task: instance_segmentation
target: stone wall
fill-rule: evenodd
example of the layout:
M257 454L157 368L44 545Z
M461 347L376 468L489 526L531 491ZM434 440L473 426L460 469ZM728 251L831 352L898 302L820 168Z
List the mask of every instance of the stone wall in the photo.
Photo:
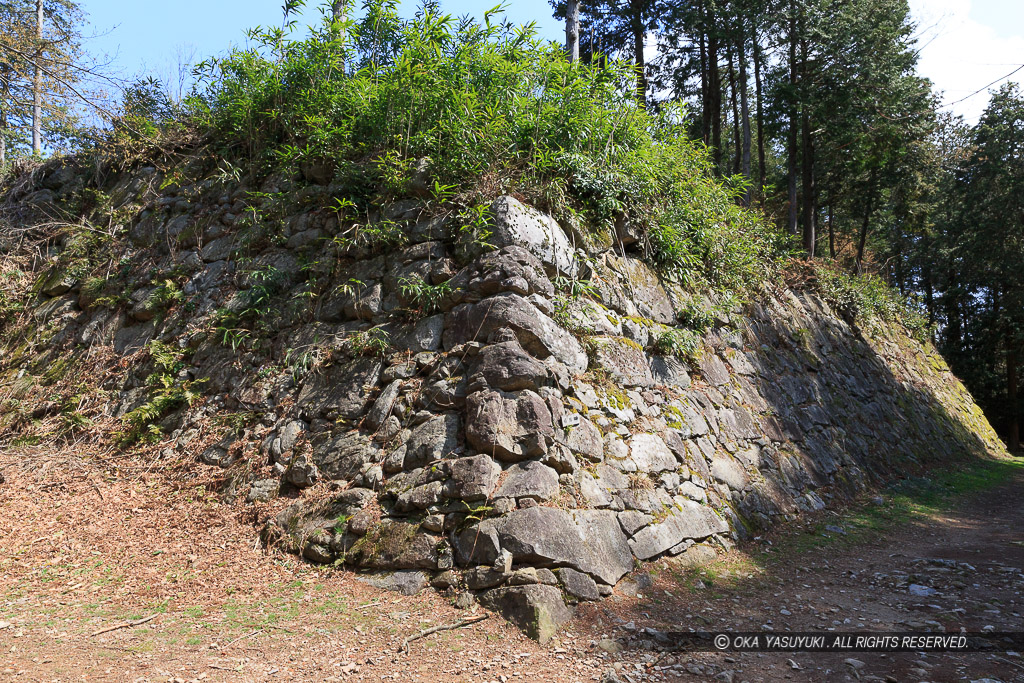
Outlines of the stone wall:
M6 331L0 390L39 406L50 385L84 377L109 392L108 425L152 399L154 365L146 346L156 338L181 352L180 382L198 382L205 399L160 416L159 426L169 435L162 454L195 453L204 464L226 469L225 499L281 507L263 530L265 540L317 562L357 568L378 584L410 593L432 586L497 609L542 640L568 616L567 604L605 597L640 562L722 547L802 511L816 510L907 471L999 451L1002 447L977 406L934 349L891 325L862 330L844 321L811 293L779 289L717 318L694 361L658 354L658 340L677 323L677 311L693 296L659 277L642 259L619 248L586 257L555 221L505 196L493 205L492 252L468 251L451 224L416 198L392 203L370 218L401 228L401 239L386 246L358 240L324 208L333 188L278 180L272 191L302 197L307 208L274 225L272 238L239 218L253 208L242 189L226 190L210 182L158 190L150 168L112 182L113 209L126 217L122 300L100 306L97 290L69 272L58 247L40 261L30 331ZM61 183L27 195L29 207L60 201ZM160 281L167 272L179 279L181 296L168 301ZM239 323L257 296L270 299L255 322ZM588 284L584 296L570 297L573 277ZM0 428L16 431L19 422L7 414ZM276 278L273 290L262 284L269 272Z

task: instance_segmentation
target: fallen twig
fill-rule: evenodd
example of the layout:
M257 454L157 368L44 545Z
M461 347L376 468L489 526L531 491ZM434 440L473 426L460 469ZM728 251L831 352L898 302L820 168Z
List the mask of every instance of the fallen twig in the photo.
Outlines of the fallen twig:
M361 610L382 604L379 600L364 605L358 606L354 609L358 610Z
M410 643L433 633L461 628L476 623L483 621L489 618L488 613L477 617L463 619L451 624L431 627L423 630L405 639L399 652L403 651L408 652Z
M220 649L221 652L225 651L234 644L240 641L254 636L262 632L259 630L254 630L253 632L243 635L231 641L221 648Z
M125 622L113 626L98 630L90 634L90 638L95 636L120 629L134 627L146 623L155 619L160 614L155 614L138 620Z

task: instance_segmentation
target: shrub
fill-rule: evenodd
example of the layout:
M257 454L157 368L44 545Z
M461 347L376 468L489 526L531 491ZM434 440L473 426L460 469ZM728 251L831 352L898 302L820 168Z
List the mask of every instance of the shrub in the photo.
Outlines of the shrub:
M435 197L464 218L500 193L517 193L562 220L602 234L625 224L644 236L642 245L651 260L689 286L739 290L758 285L772 270L784 242L760 214L737 207L735 183L713 180L705 148L687 137L685 111L672 106L650 112L634 99L632 66L621 62L569 63L560 45L542 42L531 27L512 27L494 10L481 23L453 19L428 2L410 21L399 18L396 0L368 0L361 20L337 23L326 20L304 37L294 37L294 21L279 29L250 31L250 46L201 64L202 87L187 103L193 121L209 132L221 155L264 174L327 162L341 181L359 174L374 182L381 200L406 192L416 159L429 158ZM474 242L486 243L486 230L465 219ZM361 190L346 198L356 205L369 200ZM286 9L296 11L303 3L291 0Z
M880 321L901 323L919 341L924 341L932 336L932 330L927 318L913 301L902 296L877 276L870 274L853 276L838 270L826 263L818 263L814 271L817 291L838 313L851 322L857 322L870 326Z

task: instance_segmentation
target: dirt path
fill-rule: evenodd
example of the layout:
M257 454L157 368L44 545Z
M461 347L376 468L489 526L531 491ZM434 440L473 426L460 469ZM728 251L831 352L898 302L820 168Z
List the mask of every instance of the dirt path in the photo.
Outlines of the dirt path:
M644 649L645 628L665 630L926 630L1024 630L1022 594L1024 587L1024 478L1020 477L939 514L914 515L872 541L849 543L842 531L825 531L839 540L816 548L823 524L857 535L849 516L823 520L808 533L792 532L742 547L701 570L654 566L634 584L639 594L583 606L575 623L543 649L497 618L417 640L406 654L397 651L406 636L471 616L432 592L411 598L378 591L357 581L352 574L311 566L287 556L263 553L255 544L252 527L201 487L177 485L141 467L119 469L117 478L77 465L31 474L0 461L7 482L0 484L0 681L383 681L599 681L611 669L620 680L822 681L835 680L957 681L974 680L1024 681L1024 660L1014 655L856 655L858 670L843 661L851 655L772 655L701 653L679 657ZM917 598L908 591L909 584L928 586L937 594ZM94 635L99 630L153 616L149 622Z
M647 677L632 675L633 680L803 681L1024 681L1024 660L1019 653L908 654L809 654L702 653L686 656L659 656L643 649L644 629L768 632L879 631L979 632L988 628L1000 633L1024 630L1024 478L1019 472L1009 482L958 501L951 508L918 512L867 541L847 542L843 535L856 533L848 518L838 517L808 527L804 538L773 538L790 546L773 559L764 540L734 551L708 568L659 572L641 600L624 600L613 607L596 606L587 610L589 628L628 647L618 658L622 672L644 671ZM808 550L798 547L820 539L823 533L838 539Z

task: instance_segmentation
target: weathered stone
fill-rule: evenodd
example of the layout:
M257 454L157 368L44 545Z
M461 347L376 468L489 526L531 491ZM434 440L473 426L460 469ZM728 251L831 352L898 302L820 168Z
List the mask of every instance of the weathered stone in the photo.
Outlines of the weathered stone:
M622 326L618 321L617 316L598 303L584 298L573 298L568 300L562 313L568 319L568 327L577 331L593 335L621 336L623 332Z
M575 564L581 561L586 552L574 523L569 514L556 508L533 507L513 511L498 522L498 533L501 547L510 551L515 562L545 566L554 566Z
M595 362L598 366L607 370L615 381L629 387L649 387L655 384L647 358L642 349L635 343L623 338L605 337L591 338L594 348Z
M655 520L652 516L635 510L627 510L618 513L618 520L627 536L631 537L637 533L637 532Z
M474 501L487 499L491 497L498 479L501 473L501 466L493 460L489 455L482 455L460 458L451 461L450 465L451 479L451 496L467 501Z
M558 578L566 593L580 600L592 601L600 598L596 582L588 575L569 568L563 568L557 571Z
M540 583L536 568L532 567L523 567L515 570L509 577L508 580L509 585L526 585Z
M606 252L597 266L595 282L604 304L624 315L648 318L663 324L671 324L675 322L674 308L669 297L656 272L641 259L632 257L621 257Z
M547 366L526 353L522 348L511 330L500 330L495 335L500 335L504 332L510 340L488 345L477 355L473 373L470 378L470 385L486 387L502 391L535 390L549 382L549 372Z
M470 590L481 590L494 587L503 583L509 578L511 574L500 569L496 569L491 567L475 567L465 572L466 587Z
M742 491L746 489L749 484L749 477L740 465L734 460L727 456L718 456L713 459L711 463L711 474L716 481L726 485L733 490Z
M728 383L730 379L730 375L728 369L717 355L710 353L705 353L700 358L698 362L700 373L703 379L707 382L713 385L723 385Z
M280 429L278 436L271 441L269 452L271 458L275 460L292 450L307 427L305 423L299 420L290 420Z
M554 586L559 584L556 576L551 570L544 568L537 568L536 570L537 582L546 585Z
M298 488L306 488L313 485L319 481L320 477L320 472L316 465L310 457L305 454L302 454L292 459L283 477L284 481L289 483Z
M225 235L204 244L200 253L202 260L207 263L211 263L225 260L231 257L234 251L236 244L236 239L234 235Z
M466 439L476 449L507 461L517 461L543 455L554 435L549 408L543 399L532 391L525 391L512 395L491 391L479 391L467 397L467 414Z
M505 480L495 495L499 497L522 498L531 498L541 501L545 501L555 497L559 490L558 474L551 468L536 461L530 461L513 465L507 470Z
M603 584L613 585L624 575L633 569L633 562L627 540L621 529L615 512L608 510L578 510L572 514L584 548L588 551L574 567L592 576Z
M71 275L64 269L59 267L55 267L41 279L36 289L43 294L51 297L63 295L71 290L78 282L78 278Z
M252 503L255 502L267 502L277 496L280 486L280 482L276 479L263 479L253 482L246 496L246 502Z
M350 320L372 320L384 312L384 289L381 283L373 280L365 280L353 288L342 291L335 299L327 301L321 316L325 319L336 319L342 316Z
M718 416L721 428L733 439L754 439L762 435L757 428L751 415L743 407L738 407L731 409L721 409Z
M598 485L609 492L616 493L629 486L629 479L617 469L606 464L600 464L595 469Z
M405 456L404 467L408 469L419 467L450 457L457 447L461 421L458 413L450 412L430 419L414 428L407 443L407 451Z
M681 483L677 489L678 493L683 496L697 502L704 503L707 501L707 494L705 490L692 481L686 481Z
M494 228L489 241L497 247L516 245L524 246L554 272L559 272L574 277L579 269L572 246L557 222L553 219L509 196L501 196L492 204L491 209L494 219Z
M756 369L750 361L747 354L741 351L731 351L726 354L726 358L733 371L741 375L752 375L756 374Z
M670 562L674 565L681 568L690 568L704 565L717 559L717 553L710 546L703 544L698 544L692 546L680 554L672 558Z
M572 474L578 470L578 463L575 457L567 448L557 445L555 445L542 457L541 462L555 470L559 474Z
M373 460L378 450L368 436L355 431L336 434L325 433L317 436L313 442L313 460L325 478L333 480L349 480L359 474L363 465Z
M376 521L373 515L370 511L361 511L354 514L348 521L347 531L351 534L357 537L362 537L372 528Z
M544 265L528 250L520 246L511 246L485 254L453 276L449 281L450 293L443 298L440 309L446 311L461 303L478 301L483 298L506 292L527 296L537 295L548 297L554 294L554 287L545 274Z
M475 565L492 565L501 553L501 546L498 531L498 524L500 520L492 519L487 519L478 523L470 525L453 533L452 538L453 545L456 555L456 560L460 566Z
M410 330L407 326L398 326L398 333L392 335L392 345L397 349L414 353L438 351L441 347L444 327L444 318L442 314L421 318Z
M429 576L423 571L397 571L392 573L388 573L364 575L357 575L356 579L380 589L397 592L407 596L415 595L422 591L429 583Z
M570 450L592 461L599 461L603 458L604 447L600 432L594 424L587 418L581 417L578 424L566 430L563 442Z
M688 388L691 384L688 365L680 359L673 356L652 356L649 362L650 371L655 384L669 386L676 390Z
M438 537L419 532L419 525L392 520L384 520L372 528L352 546L345 560L361 567L379 569L436 569L438 558Z
M542 360L554 355L573 374L581 374L587 368L587 355L577 340L534 306L521 296L504 292L475 304L462 304L447 314L444 346L449 349L459 344L471 341L486 341L494 332L503 328L511 328L525 351Z
M401 389L402 381L396 380L388 384L375 401L372 407L366 416L364 424L371 431L376 430L381 426L391 413L392 409Z
M564 624L570 620L572 616L570 610L566 607L560 591L552 586L536 584L492 589L481 595L479 599L482 605L499 613L520 628L529 636L542 644L546 644Z
M400 494L396 499L395 508L398 512L406 512L425 509L440 502L444 496L444 484L439 481L433 481L414 488Z
M578 481L580 492L587 504L595 508L601 508L606 507L612 504L613 498L606 490L602 488L590 473L581 470Z
M202 452L199 457L200 461L208 465L226 468L230 466L236 462L240 454L240 449L233 450L230 448L235 439L228 437L215 444L212 445Z
M717 516L713 511L692 501L681 500L679 509L673 509L663 521L647 526L636 533L628 542L633 553L639 560L647 560L668 550L686 539L702 539L717 533L723 533L729 530L728 524Z
M615 466L623 471L632 472L655 473L668 470L675 470L678 466L677 460L661 438L654 434L638 434L628 439L629 455L626 459L614 462Z
M353 419L361 415L370 403L370 390L377 385L382 371L382 363L376 358L359 358L347 363L333 365L318 373L312 374L303 385L296 401L307 418L336 416L345 419Z

